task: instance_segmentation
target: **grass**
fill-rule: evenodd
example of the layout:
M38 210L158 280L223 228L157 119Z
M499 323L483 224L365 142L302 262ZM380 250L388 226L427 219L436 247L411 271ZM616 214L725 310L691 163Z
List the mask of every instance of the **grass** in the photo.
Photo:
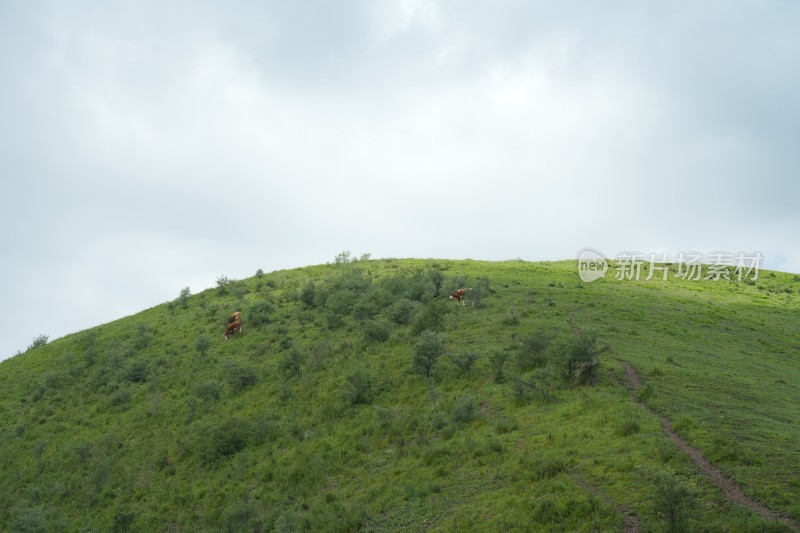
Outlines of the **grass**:
M800 521L800 425L798 421L800 282L788 274L763 272L755 284L720 281L579 281L574 263L390 260L350 261L265 274L159 305L136 315L39 346L0 364L0 530L235 531L385 531L448 530L620 531L623 506L635 514L645 530L666 531L677 515L687 530L782 531L786 528L729 502L664 435L657 418L640 408L617 378L625 373L618 360L631 361L646 382L638 397L674 422L674 427L752 497ZM578 328L597 336L599 368L586 385L565 378L562 366ZM428 329L444 341L432 366L415 370L415 347ZM479 305L463 307L447 300L446 293L459 286L482 287ZM243 332L223 341L224 322L233 310L242 310ZM693 503L682 508L677 495Z

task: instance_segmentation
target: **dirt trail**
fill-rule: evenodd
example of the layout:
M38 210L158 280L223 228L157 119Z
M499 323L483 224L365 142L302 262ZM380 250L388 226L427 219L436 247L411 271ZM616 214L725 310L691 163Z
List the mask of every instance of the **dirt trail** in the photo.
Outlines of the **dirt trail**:
M753 500L746 495L737 484L728 478L716 467L697 449L692 446L675 432L669 419L657 413L646 404L636 398L636 391L643 386L642 380L632 365L626 361L621 361L625 368L625 377L634 398L639 404L649 412L660 419L663 428L668 437L680 447L690 458L701 472L715 485L720 488L727 497L736 504L745 506L768 519L779 521L795 530L800 530L798 524L791 519L783 516L765 506L761 503Z

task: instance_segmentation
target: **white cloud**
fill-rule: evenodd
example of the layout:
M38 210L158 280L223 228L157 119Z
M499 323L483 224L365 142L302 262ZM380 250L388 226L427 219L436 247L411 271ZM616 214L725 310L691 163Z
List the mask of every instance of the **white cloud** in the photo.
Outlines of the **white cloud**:
M380 0L367 4L371 35L379 42L384 42L390 40L410 31L431 31L435 30L439 21L439 11L438 2L434 0Z
M256 271L325 261L344 249L389 256L555 259L572 257L588 245L613 255L620 251L762 250L769 266L800 271L794 243L798 124L796 99L800 45L795 31L798 10L765 5L725 6L675 8L673 13L635 3L598 9L512 1L497 4L408 1L394 2L213 4L197 3L64 6L58 3L0 8L0 45L4 83L0 88L0 174L27 185L1 197L0 276L36 280L3 296L5 312L39 315L36 326L55 336L146 307L175 297L183 285L199 291L220 276L243 277ZM0 355L10 355L40 333L7 328L0 332ZM25 219L25 239L12 230Z

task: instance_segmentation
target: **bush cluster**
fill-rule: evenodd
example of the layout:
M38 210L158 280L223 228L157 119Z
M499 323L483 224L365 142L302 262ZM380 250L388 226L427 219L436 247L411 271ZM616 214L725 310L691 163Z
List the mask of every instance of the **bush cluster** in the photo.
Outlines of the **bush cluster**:
M48 336L44 334L41 334L34 338L31 344L27 347L27 351L46 345L48 341Z
M269 323L276 307L268 300L261 300L250 307L247 311L246 315L248 323L254 326L257 326Z
M596 333L590 332L582 332L568 342L564 365L567 379L578 384L585 384L594 382L599 364L599 351L597 345L597 338Z
M357 370L347 377L345 391L345 400L351 405L367 405L371 404L374 398L376 391L373 378L368 372L361 370Z
M228 384L234 392L239 392L258 383L258 376L256 372L252 367L231 362L226 362L223 366L222 373Z
M687 483L670 470L665 470L654 473L653 478L654 487L652 497L653 506L656 513L662 517L667 524L667 530L671 532L680 531L686 531L693 507L694 494Z
M417 342L414 347L413 362L413 369L417 372L423 374L426 378L430 378L439 358L445 351L443 335L427 330L421 333Z
M521 345L517 353L517 366L520 372L523 372L537 368L541 368L547 364L548 358L547 350L550 345L553 336L549 332L541 331L527 334L522 340Z
M471 351L462 353L450 354L449 357L450 361L455 365L461 375L467 375L472 369L479 356L477 352Z
M440 290L445 280L444 274L437 268L422 269L409 273L402 273L375 280L361 266L359 260L351 260L347 254L342 254L337 262L341 267L335 276L322 283L308 280L304 283L297 294L297 299L307 308L323 308L329 326L337 328L343 324L346 317L351 317L360 323L383 317L396 324L409 324L419 313L419 305L435 301L440 295ZM446 306L425 308L424 315L419 321L417 334L425 329L438 330L444 329L441 317ZM429 322L426 327L421 327L425 322Z
M197 449L199 457L205 462L210 464L239 452L246 447L251 437L251 426L244 420L234 417L218 423L209 423L199 434Z

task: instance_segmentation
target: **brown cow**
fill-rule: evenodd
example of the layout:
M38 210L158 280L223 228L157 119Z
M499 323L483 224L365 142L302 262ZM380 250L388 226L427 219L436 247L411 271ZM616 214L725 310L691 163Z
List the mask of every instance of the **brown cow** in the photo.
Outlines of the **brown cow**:
M237 320L232 323L227 325L224 334L224 339L227 340L233 333L237 332L241 333L242 329L242 322L239 320Z
M239 311L235 311L228 319L228 324L232 324L237 321L239 321L242 319L240 318L241 312Z
M450 292L450 299L455 299L459 302L461 302L463 307L465 304L465 295L467 291L471 290L471 288L463 288Z

